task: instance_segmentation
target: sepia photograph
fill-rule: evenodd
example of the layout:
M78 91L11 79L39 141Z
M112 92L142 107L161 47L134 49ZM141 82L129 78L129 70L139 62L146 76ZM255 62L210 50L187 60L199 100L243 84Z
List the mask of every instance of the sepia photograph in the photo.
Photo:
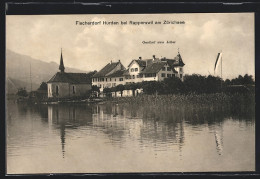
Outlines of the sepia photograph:
M57 173L61 174L76 173L133 173L156 172L245 172L255 171L255 26L255 13L161 13L159 14L75 14L53 15L6 15L6 77L5 81L6 105L6 174L44 174Z

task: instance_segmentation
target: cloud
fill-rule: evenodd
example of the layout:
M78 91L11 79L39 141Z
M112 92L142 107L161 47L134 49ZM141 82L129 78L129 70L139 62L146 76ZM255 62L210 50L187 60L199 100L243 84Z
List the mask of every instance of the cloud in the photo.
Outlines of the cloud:
M59 62L60 52L60 48L63 47L63 53L65 66L77 68L85 70L99 70L112 59L114 61L120 59L125 66L129 64L131 60L142 56L142 58L150 58L154 55L172 58L176 57L178 47L179 48L185 64L185 72L192 73L208 74L208 71L212 70L217 53L222 49L225 57L225 66L231 70L226 75L229 76L247 72L254 73L254 35L253 26L254 18L253 14L242 13L244 14L160 14L138 15L70 15L48 16L7 16L7 47L13 51L46 61L52 61ZM75 25L75 20L84 21L127 21L131 20L136 21L147 21L152 20L156 21L171 20L184 20L186 25L141 25L137 26L133 25L117 26L108 25L84 26ZM142 44L142 41L159 41L164 41L171 40L177 42L174 44L154 45Z

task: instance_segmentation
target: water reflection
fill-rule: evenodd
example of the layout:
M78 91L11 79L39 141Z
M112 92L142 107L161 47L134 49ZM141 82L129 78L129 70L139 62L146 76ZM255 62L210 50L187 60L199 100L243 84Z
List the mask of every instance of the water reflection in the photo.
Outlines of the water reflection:
M48 120L49 126L55 124L55 127L60 130L61 145L63 157L65 156L66 132L67 129L76 129L81 126L84 126L89 129L101 132L107 136L111 144L121 147L125 147L126 140L138 141L140 149L147 147L153 147L155 151L169 150L171 145L177 145L180 156L183 145L185 145L185 126L191 126L194 131L201 131L203 126L207 126L214 136L217 154L221 155L224 149L223 140L223 121L226 119L235 116L231 108L216 107L215 109L209 108L172 108L162 107L155 110L153 108L139 107L138 108L131 106L114 104L112 105L104 105L56 105L48 106ZM239 113L234 113L239 117L243 116L242 119L247 120L248 115L242 115L244 111L242 109ZM46 110L42 109L38 111L44 120L46 116ZM23 108L19 110L25 112ZM97 132L96 135L100 135Z
M76 155L84 157L84 154L77 151L85 152L92 151L87 149L90 145L98 148L104 148L104 154L107 148L112 147L115 152L109 154L115 157L122 151L135 153L140 158L138 154L143 155L151 159L157 159L159 163L171 158L176 161L183 160L187 163L188 157L193 152L203 152L196 155L203 157L204 153L214 161L220 161L220 159L211 156L217 155L220 158L226 154L230 154L231 148L227 146L230 137L239 138L241 132L233 126L238 126L243 130L248 130L247 126L254 126L254 110L242 106L239 108L225 105L204 107L196 106L159 106L155 108L152 106L146 105L113 104L96 104L90 105L86 104L76 105L63 104L55 105L46 105L30 106L15 104L8 105L7 118L7 128L8 156L18 156L24 155L27 151L19 153L17 151L27 146L28 154L31 148L40 148L41 146L58 145L51 150L57 150L62 160L73 159L71 151L75 144ZM226 121L231 121L230 127ZM237 135L232 133L233 128ZM80 141L78 144L72 141ZM243 146L237 146L242 150ZM225 128L230 130L232 132L227 131ZM197 148L201 146L204 148Z
M66 137L66 130L72 129L76 129L82 126L88 125L88 123L91 123L92 119L92 107L85 106L79 105L52 105L48 106L48 119L49 127L51 127L54 125L55 128L60 130L60 136L62 152L63 159L65 156L65 147L66 141L65 143ZM42 117L43 117L44 112L41 113Z

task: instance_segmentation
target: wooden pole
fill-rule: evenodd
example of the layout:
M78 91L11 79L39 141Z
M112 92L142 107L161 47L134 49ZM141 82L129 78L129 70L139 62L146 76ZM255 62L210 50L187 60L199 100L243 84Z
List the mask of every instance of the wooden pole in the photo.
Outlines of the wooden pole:
M221 91L222 89L222 54L221 56Z
M31 62L30 64L30 81L31 85L30 83L31 87L31 92L32 90L32 82L31 69Z

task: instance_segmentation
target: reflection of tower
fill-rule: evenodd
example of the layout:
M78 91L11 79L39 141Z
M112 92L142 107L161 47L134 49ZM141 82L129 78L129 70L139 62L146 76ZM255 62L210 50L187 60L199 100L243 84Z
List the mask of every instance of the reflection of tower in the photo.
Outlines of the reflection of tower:
M48 106L48 118L49 128L53 123L57 123L55 124L59 125L60 131L60 135L62 150L62 155L64 159L65 153L65 126L66 128L65 123L66 122L62 113L65 111L59 111L59 110L58 106ZM60 117L61 115L61 119Z
M65 153L65 123L63 120L60 124L60 134L62 149L62 153L64 159Z
M56 116L57 124L61 125L60 126L60 135L62 150L62 155L64 159L65 153L65 122L64 120L60 120L59 115L60 117L59 109L57 106L56 111Z
M220 125L216 126L218 125L215 126L214 132L216 144L216 149L218 154L221 155L222 155L223 151L223 127L220 123Z

